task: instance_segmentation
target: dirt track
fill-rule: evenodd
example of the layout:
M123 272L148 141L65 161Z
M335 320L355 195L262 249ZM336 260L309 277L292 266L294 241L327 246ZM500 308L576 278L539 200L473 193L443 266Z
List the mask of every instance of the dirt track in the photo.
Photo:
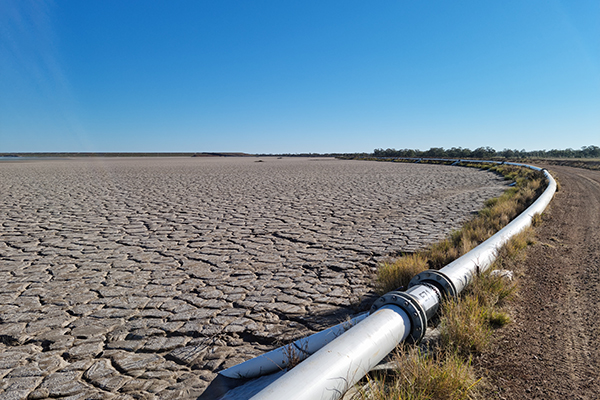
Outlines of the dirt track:
M600 310L600 172L559 166L548 166L562 185L544 216L544 222L538 230L538 242L528 251L520 295L514 311L514 323L499 333L496 347L491 354L487 354L478 361L492 372L490 380L496 391L494 399L600 399L600 329L598 321Z

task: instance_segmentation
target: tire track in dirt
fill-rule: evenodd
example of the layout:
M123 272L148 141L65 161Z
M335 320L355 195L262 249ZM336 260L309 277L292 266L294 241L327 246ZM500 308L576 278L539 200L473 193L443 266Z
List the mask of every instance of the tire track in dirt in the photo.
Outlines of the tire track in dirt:
M514 313L514 323L497 335L496 345L491 353L483 355L477 362L489 372L494 394L493 399L598 399L600 395L600 330L598 324L600 310L600 172L560 166L549 166L550 170L558 179L562 187L544 215L544 223L537 229L538 243L528 250L519 298L516 303Z

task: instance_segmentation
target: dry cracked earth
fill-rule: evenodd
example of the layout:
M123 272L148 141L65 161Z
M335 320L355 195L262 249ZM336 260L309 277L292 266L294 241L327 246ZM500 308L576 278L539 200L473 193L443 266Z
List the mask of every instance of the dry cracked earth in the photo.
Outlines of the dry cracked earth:
M281 343L313 333L367 307L373 298L372 279L377 263L399 252L410 252L442 238L465 221L486 199L500 195L507 185L500 177L484 171L457 167L318 159L194 158L136 159L85 159L2 162L0 170L0 399L197 398L220 370L274 348Z

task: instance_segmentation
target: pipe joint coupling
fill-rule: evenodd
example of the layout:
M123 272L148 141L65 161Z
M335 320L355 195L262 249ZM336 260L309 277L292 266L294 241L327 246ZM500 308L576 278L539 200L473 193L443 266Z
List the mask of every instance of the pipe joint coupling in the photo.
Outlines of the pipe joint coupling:
M406 340L407 343L418 343L424 336L427 326L427 318L425 310L417 300L412 296L404 292L392 291L380 297L373 305L370 310L370 314L374 313L380 308L386 305L394 305L402 309L408 316L411 322L411 331Z
M427 283L432 285L439 289L443 293L444 297L449 298L456 298L458 294L457 290L453 282L443 273L437 270L427 270L418 274L412 278L408 286L410 288L419 285Z

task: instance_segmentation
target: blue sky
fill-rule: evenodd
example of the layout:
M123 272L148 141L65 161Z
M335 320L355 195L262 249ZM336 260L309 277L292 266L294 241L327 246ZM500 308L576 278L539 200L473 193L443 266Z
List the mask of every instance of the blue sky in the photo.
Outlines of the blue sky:
M88 151L141 152L237 151L253 153L370 152L375 148L490 147L532 150L600 145L600 1L562 1L308 1L121 1L33 1L1 0L0 5L0 152Z

